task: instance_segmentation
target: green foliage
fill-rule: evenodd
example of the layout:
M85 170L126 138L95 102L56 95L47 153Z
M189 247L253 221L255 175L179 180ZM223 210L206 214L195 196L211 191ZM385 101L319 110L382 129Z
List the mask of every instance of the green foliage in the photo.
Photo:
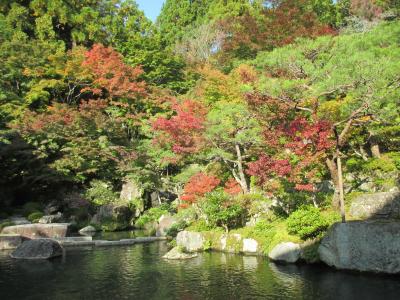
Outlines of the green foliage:
M200 219L191 223L191 225L186 228L186 230L191 231L200 232L204 232L212 230L214 231L220 229L210 226L212 225L207 224L207 223L204 219Z
M104 220L100 226L102 231L109 232L119 231L126 230L128 227L129 229L129 224L115 220L111 218L112 219L106 220Z
M155 208L150 208L149 210L145 211L143 215L138 218L135 223L135 227L138 228L144 228L146 224L147 224L151 222L158 222L159 219L162 215L167 214L168 214L168 211L157 207L153 207Z
M0 233L4 227L16 225L11 221L6 220L6 221L1 222L0 225Z
M179 232L184 230L189 225L183 220L173 224L166 232L167 236L174 237L176 237Z
M370 174L370 172L379 171L387 173L389 172L393 172L399 170L398 167L400 159L400 155L398 153L394 153L390 155L384 155L380 158L371 158L368 162L364 162L362 166L363 171L368 174Z
M34 202L28 202L24 204L22 208L22 214L24 217L28 217L31 214L42 210L42 206L40 203Z
M320 236L327 229L329 224L323 217L320 212L318 208L311 206L303 206L291 214L287 220L287 228L289 233L297 235L305 240L310 238L314 238Z
M27 219L31 222L33 223L37 223L40 218L43 217L44 214L41 212L37 211L35 212L34 212L28 215Z
M87 189L84 197L92 203L99 206L113 203L114 202L118 199L118 194L113 191L111 183L98 180L94 180L90 182L90 188Z
M221 191L217 190L206 195L206 196L199 204L200 209L202 214L204 214L207 222L208 226L213 227L211 228L221 226L227 231L230 229L238 227L243 225L246 219L247 213L243 207L236 203L230 202L228 195Z

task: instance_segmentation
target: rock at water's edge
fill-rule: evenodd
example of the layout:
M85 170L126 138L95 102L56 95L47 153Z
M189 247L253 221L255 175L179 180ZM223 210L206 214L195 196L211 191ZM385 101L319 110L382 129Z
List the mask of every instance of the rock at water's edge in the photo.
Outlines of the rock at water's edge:
M90 226L87 226L79 230L79 233L82 235L86 235L90 234L89 235L93 234L97 231L95 227L88 225Z
M198 232L182 231L180 232L179 232L176 238L177 244L179 246L185 249L186 251L191 252L202 251L204 248L204 239L202 234Z
M166 236L167 232L177 221L175 217L167 215L163 215L159 218L158 223L158 224L156 228L156 236Z
M174 260L181 260L194 258L198 256L196 253L185 253L181 251L179 247L175 247L172 249L162 257L165 259Z
M301 254L301 249L299 244L297 244L290 242L285 242L279 244L273 248L271 252L267 255L271 260L280 262L293 263L297 262L300 258Z
M69 224L65 223L59 223L57 224L30 224L22 225L8 226L3 229L1 233L4 234L11 234L20 235L23 237L31 239L44 238L62 238L67 235L68 229Z
M17 249L10 254L11 257L17 259L48 259L60 256L63 254L63 249L60 244L56 241L51 239L38 239L34 240L24 241Z
M243 239L243 246L242 251L245 253L250 253L257 254L258 250L258 243L256 240L249 238L245 238L247 239Z
M321 260L328 265L340 269L344 269L371 272L377 272L393 274L400 273L400 222L376 220L374 221L359 221L343 223L337 223L332 226L322 241L318 249Z

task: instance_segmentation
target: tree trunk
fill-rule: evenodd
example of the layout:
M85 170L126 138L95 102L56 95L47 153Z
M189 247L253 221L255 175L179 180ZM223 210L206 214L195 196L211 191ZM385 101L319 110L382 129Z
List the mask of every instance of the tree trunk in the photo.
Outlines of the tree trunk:
M370 149L373 157L376 158L380 158L381 156L379 145L380 144L375 143L371 143L371 145Z
M340 207L340 211L342 219L342 223L344 223L346 222L345 215L344 196L343 179L342 169L342 165L341 161L340 154L338 154L337 161L338 178L339 192Z
M337 209L339 208L340 204L340 195L339 186L338 171L337 166L335 162L334 158L327 158L326 160L326 164L330 172L331 177L334 187L334 194L332 200L332 206Z
M369 142L370 146L371 153L374 158L380 158L381 156L380 149L378 141L376 137L373 133L370 132Z
M237 143L235 146L237 155L237 159L238 175L239 183L244 193L248 193L249 191L249 189L245 173L244 172L242 156L240 147Z

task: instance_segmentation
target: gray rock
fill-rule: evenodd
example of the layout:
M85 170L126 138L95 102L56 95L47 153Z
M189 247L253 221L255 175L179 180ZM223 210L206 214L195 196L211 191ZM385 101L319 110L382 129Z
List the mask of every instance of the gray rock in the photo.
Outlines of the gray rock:
M12 234L1 234L0 237L0 250L5 250L14 249L18 247L23 241L23 239L20 235Z
M109 222L111 219L117 225L118 225L116 229L120 230L125 229L131 225L132 212L128 206L123 204L118 203L114 204L104 205L99 207L97 212L91 220L92 224L100 225Z
M50 239L39 239L35 240L31 240L23 242L17 249L10 254L11 257L17 259L48 259L60 256L62 256L63 252L63 248L57 241Z
M120 193L120 199L123 200L130 202L133 200L142 198L143 194L144 191L142 187L134 181L132 180L128 180L123 184L122 189Z
M244 253L248 253L257 254L258 250L258 242L255 240L250 238L246 238L244 239L243 240L243 246L242 250Z
M93 234L97 231L96 228L95 228L92 226L87 226L79 230L79 233L83 235L92 234Z
M390 192L383 192L379 193L362 195L354 199L351 205L350 213L353 217L360 218L400 218L400 192L397 190Z
M3 229L1 233L4 234L11 234L20 235L23 237L31 239L44 238L61 238L67 236L68 228L69 224L63 223L59 223L57 224L30 224L22 225L8 226Z
M369 221L358 221L343 223L337 223L332 226L322 241L318 249L320 259L328 265L341 269L345 269L372 272L378 272L394 274L400 273L400 222L379 220L371 220Z
M50 202L52 203L47 204L45 208L44 209L44 213L47 215L53 215L57 213L60 209L60 207L59 203L55 202Z
M162 257L165 259L174 260L181 260L194 258L198 256L196 253L185 253L181 251L179 247L175 247L172 249Z
M198 232L180 231L176 237L177 245L189 252L203 251L204 247L204 238L202 234Z
M300 259L301 251L300 245L290 242L285 242L279 244L273 248L271 252L268 255L269 258L274 261L290 263L294 263L298 261Z
M166 236L167 232L177 221L175 217L167 215L163 215L159 218L158 223L156 230L156 236Z
M46 224L59 223L63 221L63 214L60 212L56 213L58 214L53 215L49 215L43 216L43 217L39 219L38 223L41 224Z
M23 217L11 217L10 220L14 225L20 225L31 224L31 222L25 218Z

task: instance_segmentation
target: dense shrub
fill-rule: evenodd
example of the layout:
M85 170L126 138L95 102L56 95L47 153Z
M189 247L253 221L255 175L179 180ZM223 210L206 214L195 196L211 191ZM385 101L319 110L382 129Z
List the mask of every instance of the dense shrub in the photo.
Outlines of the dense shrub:
M116 193L112 190L112 186L111 183L98 180L93 180L90 184L90 188L86 190L85 196L87 200L96 205L104 205L109 204L115 201L118 197L117 193Z
M289 233L297 235L303 239L313 238L317 237L323 233L327 228L329 224L323 217L320 212L318 208L311 206L303 206L291 214L287 220L287 228Z
M188 225L185 221L179 221L171 226L166 232L167 236L176 237L179 232L184 230Z
M28 202L24 204L22 208L22 215L26 217L27 217L31 214L35 212L41 211L42 209L42 207L40 203L34 202Z
M200 209L203 215L204 215L209 226L214 227L218 226L222 227L227 231L234 228L244 225L246 219L247 211L240 205L232 200L225 192L218 190L208 194L199 204Z
M41 218L42 218L44 214L41 212L37 211L32 213L26 218L31 222L36 222Z

